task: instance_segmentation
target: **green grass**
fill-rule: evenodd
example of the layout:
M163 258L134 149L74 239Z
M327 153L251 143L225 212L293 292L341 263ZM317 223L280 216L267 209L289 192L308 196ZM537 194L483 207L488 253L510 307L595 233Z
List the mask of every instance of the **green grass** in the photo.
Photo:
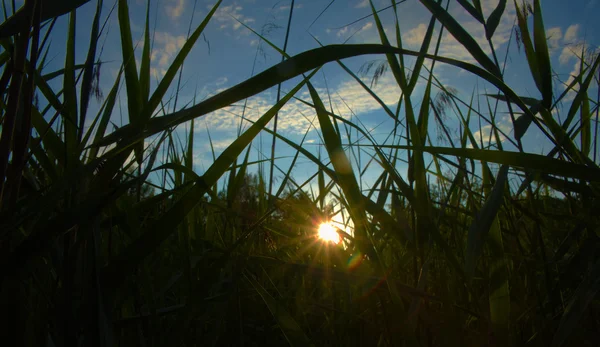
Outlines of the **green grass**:
M115 2L121 40L122 66L98 113L87 110L97 86L94 74L102 65L99 46L106 29L100 19L103 2L98 0L84 61L75 60L77 7L84 1L63 1L48 15L31 1L10 21L23 23L22 13L33 13L31 26L0 26L0 97L0 295L2 341L15 341L16 345L41 346L283 345L480 346L598 346L600 270L599 208L600 172L597 161L599 99L590 92L598 88L599 54L580 55L580 71L563 93L557 95L539 0L529 7L517 4L517 41L540 96L520 97L504 79L505 64L491 41L508 4L502 0L486 19L479 1L458 1L483 27L490 47L481 47L445 9L446 1L420 0L432 16L420 50L407 50L401 41L400 23L395 24L397 42L390 42L376 10L371 6L381 44L328 45L291 56L254 31L255 35L281 53L284 61L214 96L183 109L168 111L168 94L187 57L220 5L219 0L196 28L190 27L189 37L155 89L151 90L151 25L147 11L139 68L135 59L128 3L124 0ZM194 122L207 114L246 99L300 75L297 84L254 121L240 116L247 128L219 155L201 175L194 171ZM338 64L376 100L395 125L386 141L378 141L355 117L347 119L326 107L329 96L314 88L311 80L324 64ZM292 98L314 109L311 120L320 134L322 151L316 154L267 126ZM402 92L396 110L388 108L369 85L343 63L343 59L375 53L385 60L374 81L388 70ZM443 64L477 77L487 89L473 91L487 100L483 105L474 97L462 98L439 81L436 71ZM64 69L49 72L43 69L56 16L68 13L69 21ZM347 225L343 245L326 245L314 239L318 222L335 217ZM449 31L473 58L471 63L438 55L443 31ZM521 138L535 126L554 147L540 154L523 147ZM111 132L108 125L116 109L120 87L127 96L126 125ZM272 151L252 162L254 143L260 136L273 137ZM298 160L314 164L308 179L299 182L291 173ZM503 133L495 110L505 104L515 132ZM275 150L285 147L295 151L291 167L281 167ZM441 118L456 117L458 136L452 137ZM491 131L476 138L469 125L491 125ZM174 127L184 123L190 126L182 141ZM517 150L505 151L502 139L507 137ZM299 90L307 87L311 99L301 100ZM367 171L376 173L376 181L366 183ZM397 170L407 164L406 177ZM145 140L154 140L154 146L144 147ZM419 82L425 93L414 92ZM567 117L554 116L564 109ZM48 83L56 77L62 84Z

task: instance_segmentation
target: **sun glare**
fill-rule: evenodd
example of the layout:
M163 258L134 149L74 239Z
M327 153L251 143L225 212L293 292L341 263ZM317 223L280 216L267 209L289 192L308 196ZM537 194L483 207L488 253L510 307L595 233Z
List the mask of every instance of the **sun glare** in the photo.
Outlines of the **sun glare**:
M331 223L327 222L328 223L323 223L319 226L318 233L318 237L323 240L326 241L333 242L331 243L337 244L341 241L340 236L336 230L336 229Z

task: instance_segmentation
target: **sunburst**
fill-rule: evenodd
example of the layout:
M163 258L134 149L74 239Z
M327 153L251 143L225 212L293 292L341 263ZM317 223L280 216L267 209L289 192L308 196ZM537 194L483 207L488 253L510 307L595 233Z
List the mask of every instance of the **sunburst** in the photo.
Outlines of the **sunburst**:
M341 242L341 238L338 232L336 227L330 222L321 223L318 229L318 235L319 239L320 239L327 242L331 242L335 244L337 244Z

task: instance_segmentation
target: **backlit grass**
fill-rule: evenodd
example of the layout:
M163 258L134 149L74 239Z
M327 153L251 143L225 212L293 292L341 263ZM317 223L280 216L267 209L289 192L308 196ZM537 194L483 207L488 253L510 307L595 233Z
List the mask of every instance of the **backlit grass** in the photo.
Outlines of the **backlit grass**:
M150 16L147 10L142 42L133 42L128 1L116 0L113 15L118 19L122 64L98 111L91 112L90 99L98 93L97 76L102 65L101 43L106 33L102 11L113 4L98 0L90 33L75 32L82 1L30 1L0 28L0 122L0 303L4 341L20 346L198 346L211 345L520 346L598 346L600 272L598 132L598 52L580 53L580 71L564 87L553 73L540 1L517 3L514 41L537 89L522 97L506 81L506 63L492 41L508 2L501 0L489 15L484 15L479 1L456 1L483 26L488 43L483 48L446 9L447 1L419 0L432 15L420 49L411 51L402 45L400 23L393 23L397 34L390 37L372 3L372 15L381 43L323 46L291 56L255 31L252 37L276 49L285 60L244 81L202 101L172 110L165 106L172 88L179 89L184 61L223 2L218 0L195 28L160 80L153 83ZM210 129L205 133L215 157L203 173L194 171L194 121L294 78L295 83L258 117L251 120L240 111L240 133L219 155L215 155ZM393 121L385 141L375 136L357 118L344 117L327 105L331 96L312 85L325 64L338 65L382 106L380 111ZM319 154L271 126L280 110L293 99L310 107L314 130L320 135ZM376 54L383 64L369 76L374 82L386 72L402 91L394 110L384 103L362 75L344 65L348 59ZM56 17L68 15L64 69L45 72L46 53ZM477 79L482 86L466 97L440 82L439 67L455 69ZM473 58L466 62L440 55L441 33L449 32ZM524 146L522 139L535 130L552 146L540 153ZM262 135L274 140L271 151L254 161L255 144ZM119 112L119 92L126 98L123 127L112 127L111 118ZM312 164L307 179L298 179L292 170L299 161ZM283 148L294 150L290 166L281 166L276 153ZM85 57L76 54L81 36L90 37ZM507 115L513 130L505 131L499 109ZM487 133L471 131L473 125L489 126ZM390 3L388 11L401 12L402 4ZM184 136L178 125L188 124ZM340 224L320 224L331 219Z

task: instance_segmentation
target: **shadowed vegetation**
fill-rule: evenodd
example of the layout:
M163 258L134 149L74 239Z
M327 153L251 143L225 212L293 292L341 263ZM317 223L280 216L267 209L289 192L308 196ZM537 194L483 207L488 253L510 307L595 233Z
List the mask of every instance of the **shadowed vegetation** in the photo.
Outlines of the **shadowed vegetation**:
M172 89L179 90L184 61L223 2L218 0L196 27L191 27L188 38L160 80L153 81L149 2L141 42L133 42L128 0L116 0L110 14L118 18L122 63L110 90L99 90L102 48L109 2L91 1L96 7L90 33L75 32L82 0L31 0L0 26L0 305L2 341L15 341L16 346L263 346L268 345L467 346L599 346L600 233L600 170L598 163L599 54L594 50L579 52L580 72L564 83L556 77L551 63L540 1L514 3L517 12L513 41L538 90L524 97L505 81L506 63L492 41L508 2L501 0L489 15L484 15L479 0L456 2L483 26L487 42L484 48L447 10L447 1L419 0L432 15L419 51L408 50L402 43L400 25L396 20L394 36L387 34L374 4L370 5L381 43L323 46L291 56L255 31L261 51L270 44L284 61L205 100L172 111L165 105ZM295 78L296 84L280 94L267 112L252 121L241 115L239 135L201 174L194 170L194 121ZM324 101L330 98L311 80L324 64L338 65L379 103L394 124L383 142L358 121L338 114ZM309 106L320 141L317 155L272 126L284 105L294 98ZM64 68L46 72L46 58L57 17L68 17ZM481 87L466 97L439 80L439 67L455 69L478 79ZM386 73L394 78L401 92L393 110L372 90ZM448 31L473 58L463 61L439 55L441 36ZM316 239L318 225L334 218L343 241L337 245ZM522 145L524 135L537 130L552 147L540 154ZM272 149L256 162L250 159L259 135L274 139ZM377 54L377 59L354 72L343 63L349 58ZM314 163L307 180L297 180L293 170L298 161ZM294 151L291 167L280 167L276 151L285 147ZM121 91L127 100L122 127L113 126ZM500 113L509 115L512 132L500 125ZM402 4L391 3L387 11L400 12ZM101 108L89 107L94 96L101 100ZM366 171L375 172L375 180L368 181ZM488 131L472 132L474 123ZM74 53L87 48L85 58ZM2 1L7 14L9 1Z

